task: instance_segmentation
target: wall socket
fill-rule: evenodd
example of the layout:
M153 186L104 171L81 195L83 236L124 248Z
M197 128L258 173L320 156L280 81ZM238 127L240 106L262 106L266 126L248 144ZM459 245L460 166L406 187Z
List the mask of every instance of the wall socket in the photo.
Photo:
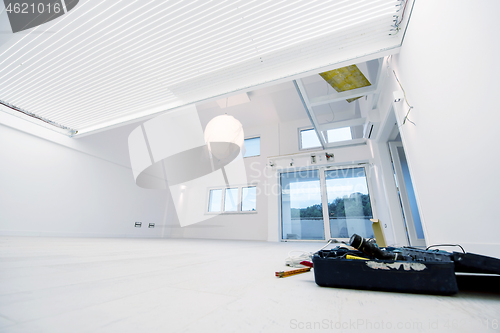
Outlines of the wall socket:
M155 223L149 223L148 228L154 228L155 227Z
M137 228L141 228L142 226L142 222L135 222L135 227Z

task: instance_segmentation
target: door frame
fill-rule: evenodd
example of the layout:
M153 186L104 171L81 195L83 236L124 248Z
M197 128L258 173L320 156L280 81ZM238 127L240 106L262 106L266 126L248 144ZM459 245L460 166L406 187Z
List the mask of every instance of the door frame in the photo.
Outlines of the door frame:
M397 183L397 188L401 202L402 209L404 216L404 222L410 246L419 247L426 247L425 235L423 239L418 239L410 202L407 192L407 187L404 178L401 162L398 151L398 147L404 148L402 142L396 141L392 141L388 143ZM417 200L417 209L421 218L420 209Z
M372 195L370 177L368 168L369 163L368 161L355 164L350 164L319 166L303 168L291 168L283 169L278 172L279 204L279 238L280 242L286 242L290 241L295 242L305 241L310 242L325 242L332 238L331 234L328 207L328 200L327 193L325 172L330 170L345 169L363 168L365 172L365 176L367 184L368 194L370 200L372 212L372 217L375 216L376 209ZM324 231L324 239L317 240L309 239L283 239L282 200L282 192L281 175L285 173L305 171L308 170L318 170L320 185ZM342 241L348 241L350 238L335 238Z

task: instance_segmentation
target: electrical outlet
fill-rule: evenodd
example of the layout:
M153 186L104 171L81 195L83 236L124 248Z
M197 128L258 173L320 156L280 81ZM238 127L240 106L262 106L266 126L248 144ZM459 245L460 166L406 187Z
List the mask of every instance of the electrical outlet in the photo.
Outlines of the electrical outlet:
M141 228L142 226L142 222L135 222L135 227L137 228Z
M149 223L148 228L154 228L155 227L155 223Z

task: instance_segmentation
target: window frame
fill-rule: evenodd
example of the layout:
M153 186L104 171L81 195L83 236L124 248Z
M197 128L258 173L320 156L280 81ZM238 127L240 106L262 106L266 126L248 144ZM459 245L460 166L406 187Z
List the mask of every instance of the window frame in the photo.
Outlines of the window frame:
M341 142L346 142L351 141L353 140L352 133L352 126L344 126L346 127L342 127L330 129L326 130L326 136L325 141L329 144L335 144ZM330 141L328 131L333 131L343 129L345 128L349 128L349 133L351 138L347 140Z
M307 148L303 148L302 145L302 131L313 130L315 133L315 131L314 127L308 127L300 127L296 130L298 130L298 141L299 151L305 151L322 150L321 141L319 145L319 146ZM318 140L319 142L319 137Z
M209 214L217 214L221 212L224 206L224 189L222 188L209 188L208 193L207 200L206 209ZM221 190L221 203L220 210L218 211L210 211L211 203L211 197L212 191L216 191L214 190Z
M221 215L244 214L254 214L258 213L257 206L257 184L246 184L244 185L225 186L219 187L209 187L207 190L207 200L205 206L205 214L210 215ZM243 197L242 199L243 188L249 188L254 186L256 189L256 193L255 200L256 198L255 210L251 211L242 211L243 201L242 203ZM238 193L237 198L238 201L236 205L238 210L234 211L224 211L225 208L226 192L227 189L238 189ZM209 211L210 207L210 194L212 190L222 190L221 206L219 211Z
M223 194L224 200L223 212L226 213L233 213L237 212L241 210L241 196L240 187L235 186L232 186L224 188ZM225 200L228 194L228 192L231 192L231 190L237 190L236 195L235 210L226 210L227 206L226 207L226 202L230 202Z
M251 185L241 186L240 191L240 196L239 201L240 207L239 211L242 213L257 213L257 185L255 184L256 185ZM243 211L243 189L246 188L248 189L254 187L255 189L255 210L247 210Z
M293 168L283 169L277 173L279 190L278 201L278 222L279 242L323 242L326 240L298 239L289 239L283 238L283 229L282 196L282 185L280 180L283 173L311 170L318 170L319 174L322 200L323 205L327 204L327 192L325 174L326 172L338 169L364 168L367 185L369 199L371 204L372 218L378 215L378 210L372 185L371 175L369 170L370 166L370 160L362 160L355 163L340 163L325 167L326 166L313 166L298 168L297 167ZM325 228L324 230L326 239L332 238L330 228L329 221L325 220L325 215L323 215L323 221ZM342 241L348 241L350 238L335 238Z
M244 139L244 144L246 140L249 140L258 138L259 140L259 154L257 155L247 156L243 156L243 158L248 158L257 157L261 156L261 136L259 135L254 135L256 136L252 136L245 138Z

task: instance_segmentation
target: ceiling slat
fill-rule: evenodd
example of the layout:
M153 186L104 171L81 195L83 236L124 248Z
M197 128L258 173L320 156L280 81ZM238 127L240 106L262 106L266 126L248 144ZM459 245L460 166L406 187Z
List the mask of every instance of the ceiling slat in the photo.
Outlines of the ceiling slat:
M296 0L216 1L172 0L124 1L81 0L75 8L61 17L22 34L13 34L10 41L0 47L0 99L36 114L82 132L129 119L165 110L310 70L365 55L372 52L401 46L403 32L395 36L389 36L395 15L399 15L401 0L372 0L318 1Z

